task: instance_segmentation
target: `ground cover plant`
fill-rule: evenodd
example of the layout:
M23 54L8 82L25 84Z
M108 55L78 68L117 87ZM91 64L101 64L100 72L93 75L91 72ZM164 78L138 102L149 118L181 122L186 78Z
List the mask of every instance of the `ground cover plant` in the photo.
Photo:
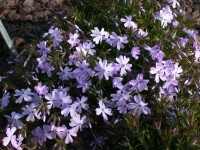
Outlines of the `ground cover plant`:
M200 149L199 128L200 111L199 96L200 78L199 74L200 48L197 32L192 29L192 25L183 19L184 13L178 1L174 0L158 1L149 0L129 1L74 0L68 2L67 15L61 15L56 25L51 27L43 36L34 49L25 50L18 54L15 59L8 62L13 68L0 78L2 91L0 100L1 112L1 122L3 130L1 136L3 148L14 149Z

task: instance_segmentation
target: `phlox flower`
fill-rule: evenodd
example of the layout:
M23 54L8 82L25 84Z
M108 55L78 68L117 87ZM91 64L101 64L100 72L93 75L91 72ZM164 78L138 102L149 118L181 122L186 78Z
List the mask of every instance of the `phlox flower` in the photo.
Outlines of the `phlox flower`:
M133 115L138 116L142 115L140 114L144 114L146 115L151 113L149 108L147 107L148 103L144 103L142 100L142 97L139 95L135 95L134 98L135 102L132 102L128 104L128 108L129 110L133 110Z
M45 62L44 65L43 63L41 67L40 65L41 72L43 73L47 72L48 77L51 77L52 75L52 73L51 72L55 70L54 66L52 66L49 62Z
M90 75L92 77L94 75L94 71L92 71L89 67L90 64L86 62L86 60L81 61L83 62L76 62L76 66L79 67L72 72L72 73L75 78L80 78L82 80L86 80Z
M82 109L87 110L89 109L89 106L86 102L88 98L84 96L82 98L81 96L81 100L79 97L76 97L76 101L74 103L76 107L76 111L79 113L82 113Z
M11 142L13 146L15 142L16 144L16 135L14 135L15 131L16 131L16 127L11 127L13 128L7 128L6 131L7 137L4 137L3 140L3 145L6 146Z
M100 100L98 104L99 104L99 108L96 108L95 110L97 115L103 114L102 115L105 120L109 120L108 119L107 115L112 115L112 109L108 108L106 108L106 107L102 100Z
M45 41L43 41L38 44L37 45L37 46L39 49L37 52L41 55L45 54L50 53L50 48L47 48L46 45L47 42Z
M31 138L31 140L33 143L37 143L42 146L46 141L46 139L45 132L41 129L43 128L38 127L32 131L31 134L35 137Z
M114 69L111 62L109 65L107 62L107 60L104 60L103 63L101 59L100 59L98 64L95 66L94 70L98 72L96 74L94 74L100 78L98 79L102 79L103 77L103 75L106 79L107 81L109 78L109 76L112 76L112 72Z
M69 36L69 40L67 41L71 46L72 47L77 46L75 45L79 44L80 40L78 39L80 35L77 33L73 33L75 34L70 33Z
M16 128L14 127L10 128L7 128L6 131L7 137L4 137L3 140L3 145L6 146L10 143L11 143L11 144L14 148L18 150L22 150L22 147L21 146L23 138L21 134L18 136L18 139L14 134L16 130Z
M175 78L179 78L181 73L183 72L183 70L181 66L179 66L179 63L175 63L174 66L174 70L173 68L172 73L174 77Z
M6 92L4 93L2 98L0 98L0 107L3 108L7 106L8 106L9 102L10 94L9 92Z
M66 131L67 131L67 127L65 125L61 125L63 126L54 127L54 131L55 129L56 134L60 139L64 139L65 138L67 134Z
M63 40L63 36L61 34L61 30L57 28L53 28L55 27L51 28L50 28L48 32L49 35L50 33L50 36L53 40L53 45L54 47L58 47L59 45Z
M176 0L166 0L169 2L167 3L172 3L172 6L173 8L180 7L180 5L178 1Z
M157 12L155 17L157 17L155 18L161 21L161 25L164 29L166 27L168 23L171 23L174 17L173 18L173 14L169 6L168 5L164 7L163 6L162 10L159 11L161 12Z
M56 89L55 88L52 92L52 94L48 93L45 95L45 99L49 100L48 101L47 104L48 102L48 108L51 109L52 107L55 108L60 108L61 105L66 104L70 104L72 101L70 96L66 94L68 93L65 91L60 90Z
M89 87L90 88L92 84L91 80L86 80L88 81L84 80L77 80L78 82L77 88L82 88L82 93L85 93L88 89L89 91Z
M150 81L148 80L144 80L143 78L143 74L138 74L136 78L136 80L133 80L129 81L129 85L130 83L131 85L139 90L139 92L142 92L144 90L148 90L147 83Z
M83 44L79 44L78 48L77 46L76 49L79 53L80 53L85 57L88 55L94 55L95 51L96 52L93 48L96 46L91 42L83 42Z
M136 59L136 61L139 57L138 56L140 53L139 47L133 47L131 53L132 57Z
M155 74L155 79L156 83L159 83L160 81L160 79L164 81L165 80L164 67L162 63L163 62L157 62L156 65L156 67L152 67L150 68L150 72L151 74Z
M0 76L0 81L1 83L2 79L5 79L7 77Z
M124 100L121 100L116 103L117 109L118 111L119 109L119 113L124 114L126 114L128 109L128 106Z
M66 66L64 69L61 67L60 66L61 72L58 72L57 75L59 75L59 79L64 81L65 80L70 80L68 79L73 78L72 73L71 74L72 69Z
M55 130L52 129L52 125L48 125L44 124L42 128L44 133L46 137L46 138L50 139L54 139L56 137L56 133Z
M179 41L180 47L181 45L184 49L189 39L187 38L180 38L180 43Z
M101 32L96 26L93 31L92 29L92 33L91 36L95 38L92 40L96 43L94 44L98 44L102 42L102 40L104 40L108 38L109 37L109 33L105 31L104 32L104 28L101 29Z
M121 17L121 22L122 22L126 23L123 25L127 28L130 28L137 29L138 25L134 22L132 20L132 16L130 15L125 17L127 18L126 19L122 18Z
M196 42L194 42L193 46L195 49L194 53L195 59L195 61L200 61L200 45Z
M42 84L40 81L37 86L34 87L35 91L40 95L46 95L48 91L48 87L47 89L46 85L42 85Z
M73 102L73 104L67 103L65 105L64 103L61 107L61 114L65 117L66 117L70 114L71 117L75 115L76 113L76 106Z
M77 136L78 129L75 127L74 128L68 129L66 127L66 131L65 131L67 134L65 139L65 143L68 144L73 142L72 136L75 137Z
M110 99L113 101L129 101L131 97L131 95L129 93L125 92L118 92L114 94L109 95L113 98Z
M36 109L37 105L33 103L29 104L31 105L25 105L27 106L22 108L23 112L21 113L25 116L26 115L28 115L26 119L26 121L29 121L27 122L31 121L31 122L35 121L35 119Z
M113 87L121 89L122 87L123 89L123 86L121 82L122 82L123 78L119 77L115 77L114 79L113 77L112 83Z
M15 102L17 103L21 103L23 100L27 102L31 101L32 97L30 97L34 94L32 93L30 88L26 88L28 89L22 89L21 91L17 89L16 91L15 89L15 93L14 96L19 96L19 98L17 98Z
M124 48L124 44L127 44L128 43L127 36L119 36L114 32L113 31L111 36L110 34L110 40L106 42L108 42L112 47L117 47L118 51L119 50Z
M81 132L83 128L87 126L87 121L88 123L87 118L85 115L82 117L81 118L80 114L76 114L73 116L72 117L70 120L70 124L69 122L70 127L74 127L78 129L79 131L79 128Z
M122 76L127 74L127 71L129 71L130 73L132 65L133 64L128 64L128 63L130 59L131 58L128 58L125 56L120 55L119 58L116 58L117 63L118 62L120 69L120 75Z
M146 31L141 30L143 29L138 29L138 36L139 38L144 37L146 37L148 34L148 32Z
M11 127L15 127L19 129L22 129L23 125L22 122L19 121L19 119L23 117L23 115L15 112L13 112L12 111L11 116L5 115L5 116L7 119Z
M160 46L158 45L156 45L152 47L150 47L146 45L144 48L149 51L151 56L153 60L157 59L158 60L162 60L165 55L160 48Z

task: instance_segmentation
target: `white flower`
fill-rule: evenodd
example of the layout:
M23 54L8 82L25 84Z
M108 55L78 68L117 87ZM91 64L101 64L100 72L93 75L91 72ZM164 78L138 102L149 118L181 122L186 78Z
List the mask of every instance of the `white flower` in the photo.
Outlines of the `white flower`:
M121 22L122 22L126 23L123 25L127 28L131 28L132 26L133 29L137 29L138 25L132 21L132 16L128 15L130 16L126 16L126 19L122 18L121 17Z
M101 29L101 32L96 26L93 31L92 29L92 33L91 36L94 37L93 41L97 44L101 43L102 41L103 40L108 38L109 34L108 32L104 31L104 28Z
M96 114L98 115L102 114L102 115L105 120L109 120L108 119L107 115L112 115L112 110L110 108L106 108L104 103L103 103L101 99L99 102L99 108L96 108Z
M99 72L96 73L96 76L98 76L100 80L101 79L103 78L103 75L106 79L107 81L109 78L109 76L112 76L112 71L114 70L114 66L113 68L111 63L109 64L107 64L107 60L104 60L102 63L102 60L100 60L96 67L94 69Z

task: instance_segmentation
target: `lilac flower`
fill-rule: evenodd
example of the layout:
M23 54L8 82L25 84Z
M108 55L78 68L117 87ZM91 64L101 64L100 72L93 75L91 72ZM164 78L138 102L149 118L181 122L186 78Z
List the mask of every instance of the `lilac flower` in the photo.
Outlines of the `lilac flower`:
M50 52L50 49L46 47L46 43L48 42L45 41L40 42L38 45L37 43L37 47L40 49L37 51L40 55L46 54Z
M93 41L97 44L101 43L103 39L104 40L107 39L109 35L109 33L105 31L104 32L104 28L101 29L101 32L96 26L93 31L92 29L92 33L91 36L94 37Z
M61 67L61 72L58 72L57 75L59 75L59 79L64 81L65 80L70 80L68 79L73 78L72 73L70 72L72 69L67 67L67 65L63 70L61 66L60 69Z
M126 58L126 56L124 56L120 55L118 59L117 57L116 60L118 63L120 67L121 70L120 73L121 76L128 74L127 73L128 70L130 73L132 65L130 64L128 64L128 63L130 59L131 58Z
M18 103L20 103L24 100L28 102L31 101L32 97L30 96L34 94L30 91L32 90L28 88L26 89L22 89L21 91L19 90L15 90L15 92L14 96L19 96L19 98L17 98L15 102Z
M0 107L3 108L7 106L8 106L9 102L10 94L9 92L5 92L3 95L3 96L0 100Z
M108 43L113 47L117 47L118 51L119 50L122 48L123 49L124 48L124 44L127 44L128 43L127 36L119 36L114 32L113 31L111 36L110 34L110 41Z
M107 81L109 78L109 76L112 76L112 71L115 69L113 68L111 63L109 64L107 64L107 60L104 60L102 63L102 60L99 60L99 63L95 66L94 70L95 69L96 72L97 70L96 76L98 76L100 80L101 79L103 78L103 75L106 79Z
M148 88L146 84L150 81L148 80L144 80L143 78L143 74L138 74L136 80L132 80L128 82L132 85L132 86L137 88L139 91L140 92L144 90L148 90Z
M178 1L176 0L166 0L169 2L167 3L172 3L172 6L173 8L180 7L180 5Z
M131 28L132 26L133 29L137 29L138 25L132 21L132 16L130 15L125 17L127 18L126 19L122 18L121 17L121 22L122 22L126 23L123 25L127 28Z
M81 98L81 99L77 97L76 98L77 102L76 100L74 103L76 107L76 111L79 113L82 113L82 109L87 110L89 109L89 106L86 102L88 98L84 96L82 97Z
M167 25L167 24L172 22L173 18L173 14L169 6L166 6L162 8L163 9L159 11L161 12L157 12L156 15L156 19L160 20L161 21L161 25L164 29Z
M46 85L42 85L42 84L40 81L37 86L34 87L35 91L40 95L46 95L48 91L48 87L47 89Z
M14 148L18 150L22 150L22 147L21 146L23 138L21 134L18 136L18 139L14 134L16 130L16 129L14 126L13 128L9 128L5 129L8 131L6 131L7 137L4 137L3 140L3 145L6 146L10 143L11 143L11 144Z
M128 104L128 108L129 110L133 110L133 114L136 116L140 116L142 113L146 115L151 113L149 108L147 107L148 103L144 103L142 100L142 97L140 95L136 95L135 94L134 99L136 103L133 102Z
M102 100L100 100L99 103L99 108L94 109L96 110L96 114L98 115L102 114L102 115L105 120L109 120L108 119L107 115L112 115L112 110L110 108L106 108L106 107Z
M136 59L136 61L139 57L138 56L140 53L139 47L133 47L131 53L132 57Z
M26 121L30 122L28 121L34 122L35 121L36 107L38 106L33 103L29 104L31 105L25 105L27 106L22 108L23 112L21 113L25 116L26 115L28 115L26 119Z
M70 124L69 122L70 127L74 127L78 129L80 129L81 132L83 128L87 126L88 125L86 125L88 121L87 122L87 118L88 117L84 116L81 118L80 114L75 114L70 120Z
M75 45L79 44L80 40L77 38L79 38L79 34L77 33L71 34L70 32L69 36L69 40L67 41L71 46L72 47L77 46Z
M12 111L11 116L5 115L5 116L10 124L12 126L10 127L15 127L19 129L22 129L23 125L23 124L18 120L24 116L20 114L15 112L13 112Z

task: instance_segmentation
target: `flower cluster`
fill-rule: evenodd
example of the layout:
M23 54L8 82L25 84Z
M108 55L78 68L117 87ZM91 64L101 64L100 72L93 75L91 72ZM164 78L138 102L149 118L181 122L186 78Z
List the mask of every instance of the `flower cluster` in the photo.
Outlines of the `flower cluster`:
M126 115L134 115L136 118L150 116L154 110L149 105L155 97L172 101L179 91L179 80L183 72L182 68L179 64L179 59L169 59L161 40L156 44L148 43L148 30L141 28L131 15L129 15L119 21L124 28L120 33L112 31L107 31L103 28L94 27L87 36L87 40L83 38L87 35L83 35L77 30L64 33L69 36L65 40L62 30L54 27L50 28L48 32L44 34L43 39L37 46L37 54L35 70L31 80L33 84L26 88L22 89L16 89L14 93L5 92L0 100L1 109L7 107L12 96L16 105L22 106L21 112L12 112L11 115L4 115L8 122L6 130L7 137L3 138L3 146L9 145L17 149L22 149L22 142L23 138L21 133L17 136L13 133L24 129L27 122L31 123L35 122L39 122L38 126L31 130L31 141L36 144L43 146L46 141L54 139L63 141L67 144L72 143L75 137L86 128L92 129L95 121L100 120L113 123L117 120ZM193 50L194 62L200 62L200 46L197 41L196 34L193 30L185 29L183 31L188 35L185 37L180 37L180 42L177 43L178 47L184 48L189 42L193 44ZM164 28L168 27L168 24L175 20L176 15L172 11L168 4L155 14L155 19L161 20L161 26ZM167 0L175 8L180 4L175 0ZM139 44L141 40L146 40L144 44ZM67 48L62 46L62 43L67 44ZM45 76L48 80L44 81ZM154 95L148 94L154 92Z

